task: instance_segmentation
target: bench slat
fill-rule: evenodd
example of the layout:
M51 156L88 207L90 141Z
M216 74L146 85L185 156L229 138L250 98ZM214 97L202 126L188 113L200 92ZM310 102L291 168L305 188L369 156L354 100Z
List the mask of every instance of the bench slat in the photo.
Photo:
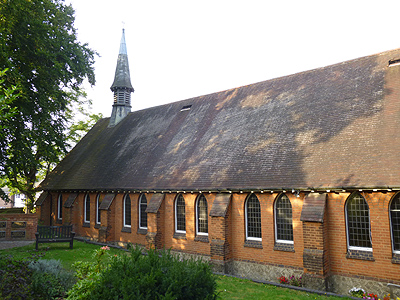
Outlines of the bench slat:
M76 233L72 231L72 225L52 226L45 226L39 225L37 226L36 239L36 251L38 248L38 243L43 243L50 242L48 243L57 242L70 242L70 247L72 250L73 246L73 239Z

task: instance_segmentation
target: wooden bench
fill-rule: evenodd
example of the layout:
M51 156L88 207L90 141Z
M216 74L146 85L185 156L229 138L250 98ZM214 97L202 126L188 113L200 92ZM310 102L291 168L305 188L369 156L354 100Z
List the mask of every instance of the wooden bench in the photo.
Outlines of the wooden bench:
M38 250L38 244L41 243L65 242L70 242L70 249L73 249L73 241L75 234L76 233L72 231L72 225L66 226L65 225L61 226L39 226L41 225L37 226L37 232L35 233L36 239L36 250Z

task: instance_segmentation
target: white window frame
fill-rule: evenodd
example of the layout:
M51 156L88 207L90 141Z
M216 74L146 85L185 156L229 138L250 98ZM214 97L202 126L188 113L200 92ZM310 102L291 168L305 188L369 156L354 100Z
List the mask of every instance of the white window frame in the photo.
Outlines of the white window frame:
M87 201L89 201L89 209L90 207L90 197L88 193L85 195L84 202L84 221L85 223L89 223L90 225L90 209L89 212L89 220L87 220Z
M256 237L252 237L248 235L248 201L250 198L252 194L249 194L247 198L246 197L245 206L245 226L246 240L253 241L262 241L262 237L260 238ZM261 213L261 204L259 201L260 206L260 215ZM262 220L262 218L260 218L260 223ZM258 202L259 200L257 196L256 195ZM262 230L261 233L262 235Z
M131 206L131 224L126 224L126 210L125 212L126 206L126 200L129 196L129 201L132 201L131 200L128 193L127 192L124 196L123 201L123 226L129 228L131 228L132 220L132 203L130 202Z
M57 204L57 218L60 220L62 220L62 194L60 193L58 197Z
M195 204L196 210L196 235L208 236L209 234L205 232L200 232L199 229L199 223L198 225L199 218L198 205L202 195L203 196L206 202L207 208L207 230L208 228L208 203L206 198L203 194L199 194L199 196L198 196Z
M347 209L348 211L348 206L349 200L353 197L354 193L353 193L346 199L345 206L345 213L346 229L347 249L350 250L364 251L371 252L373 251L372 247L366 247L350 246L349 241L349 231L348 218L348 214ZM371 225L370 214L369 212L368 214L369 220L368 218L370 234L371 236ZM365 197L363 197L360 193L360 196L364 198L364 201L366 201ZM369 206L367 202L368 210L370 213ZM370 235L371 243L372 246L372 240Z
M146 194L141 194L139 198L139 204L138 202L139 207L138 212L139 210L139 229L147 229L147 226L141 226L141 208L142 202L141 202L144 196L146 199L146 209L147 207L148 201L145 195Z
M274 223L275 239L276 243L289 244L294 244L294 240L286 240L278 239L278 228L276 220L277 220L276 211L276 205L279 199L280 201L284 194L289 200L290 204L292 203L291 202L289 198L286 194L282 193L280 194L279 194L274 202ZM292 221L293 239L294 239L293 220L293 206L291 204L292 211Z
M99 216L100 210L99 211L100 199L100 193L99 193L96 198L96 224L100 224L99 225L101 224L101 220L99 220Z
M182 196L183 200L184 200L185 208L185 229L186 229L186 202L183 196L180 194L178 194L175 199L174 207L175 223L175 232L177 233L186 234L186 230L180 230L177 229L177 204L179 196Z

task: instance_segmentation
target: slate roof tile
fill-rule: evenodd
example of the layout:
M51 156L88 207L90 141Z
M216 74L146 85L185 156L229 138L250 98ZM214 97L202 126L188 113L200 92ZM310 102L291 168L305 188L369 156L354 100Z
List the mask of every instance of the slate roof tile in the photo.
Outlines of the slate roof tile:
M153 190L174 189L251 189L312 188L371 187L400 186L400 170L397 164L400 160L400 138L400 66L389 67L387 61L400 58L400 49L390 51L288 76L133 112L113 128L107 128L109 118L101 119L55 169L41 185L44 190L116 190L149 189ZM183 107L189 105L191 109L180 111Z

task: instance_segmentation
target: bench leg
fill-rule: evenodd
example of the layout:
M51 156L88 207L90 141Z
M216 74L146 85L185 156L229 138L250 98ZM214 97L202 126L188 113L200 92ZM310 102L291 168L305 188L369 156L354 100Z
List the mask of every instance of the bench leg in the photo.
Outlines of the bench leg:
M36 239L36 245L35 249L38 250L38 241Z
M73 249L73 238L70 242L70 249Z

